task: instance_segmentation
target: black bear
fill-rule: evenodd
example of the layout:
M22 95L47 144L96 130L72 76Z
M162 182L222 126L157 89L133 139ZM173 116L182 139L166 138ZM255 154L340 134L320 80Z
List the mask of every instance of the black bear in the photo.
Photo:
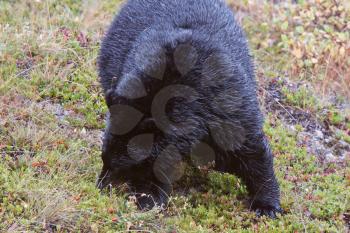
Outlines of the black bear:
M258 214L275 217L277 213L282 211L280 207L279 187L273 169L273 157L262 129L263 119L257 98L254 70L244 33L234 19L233 13L222 0L129 0L124 5L109 29L102 43L99 59L99 74L109 110L104 138L102 155L103 167L97 185L101 189L112 183L127 182L141 209L151 209L154 205L166 206L174 182L181 178L185 162L200 165L213 160L217 171L236 174L244 181L251 197L251 209L256 210Z

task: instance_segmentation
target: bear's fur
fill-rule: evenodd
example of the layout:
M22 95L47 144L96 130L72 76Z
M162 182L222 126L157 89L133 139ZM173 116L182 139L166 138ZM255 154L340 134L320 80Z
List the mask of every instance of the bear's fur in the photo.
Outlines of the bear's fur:
M251 197L251 208L264 215L275 217L276 212L281 212L279 197L279 187L274 174L273 165L273 157L262 129L263 121L257 98L254 71L245 36L241 28L235 21L232 11L221 0L129 0L122 8L109 29L103 41L99 58L99 73L109 111L102 152L103 166L97 187L102 188L111 183L119 181L127 182L135 194L139 205L143 209L149 209L155 205L166 206L173 182L181 177L184 161L204 163L214 159L216 170L235 174L243 179ZM207 154L214 154L210 159Z

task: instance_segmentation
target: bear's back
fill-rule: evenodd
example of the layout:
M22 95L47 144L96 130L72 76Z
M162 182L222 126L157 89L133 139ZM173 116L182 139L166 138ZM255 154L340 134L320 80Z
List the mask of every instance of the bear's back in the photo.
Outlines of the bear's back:
M122 76L123 68L127 57L141 33L147 29L159 27L171 30L175 28L182 28L191 30L194 35L206 35L208 40L215 41L223 46L230 53L235 53L235 50L245 50L236 52L236 54L248 54L245 37L242 31L235 21L232 11L220 0L129 0L122 8L110 27L102 43L99 61L99 73L104 91L107 91L110 87L112 78L116 77L117 79ZM249 57L246 56L247 62L245 63L250 64Z

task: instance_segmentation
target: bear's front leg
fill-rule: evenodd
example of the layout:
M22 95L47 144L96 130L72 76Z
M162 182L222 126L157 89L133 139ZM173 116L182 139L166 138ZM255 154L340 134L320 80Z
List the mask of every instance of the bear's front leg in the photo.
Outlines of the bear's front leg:
M264 135L260 134L261 136L245 143L240 150L234 153L233 160L231 164L231 168L234 173L241 177L246 184L251 200L250 208L256 211L258 216L265 215L275 219L277 213L281 213L283 212L280 206L280 195L279 186L277 182L273 168L273 157L268 143Z

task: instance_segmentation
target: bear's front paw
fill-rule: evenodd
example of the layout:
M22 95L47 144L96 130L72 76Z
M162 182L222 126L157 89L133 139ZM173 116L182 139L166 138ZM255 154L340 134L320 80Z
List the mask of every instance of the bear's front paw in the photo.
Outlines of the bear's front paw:
M277 215L277 213L283 214L283 209L281 208L279 203L273 204L269 204L258 202L257 201L253 203L251 207L255 211L257 216L259 217L263 216L267 216L273 219L275 219Z
M153 209L154 207L158 207L161 209L165 209L168 203L166 202L168 202L167 198L163 198L160 194L159 196L150 194L144 194L134 194L133 197L135 197L135 202L139 208L140 209L146 211Z
M277 213L283 214L283 210L282 208L278 206L279 207L259 207L255 208L255 210L257 217L267 216L273 219L275 219L277 217Z

